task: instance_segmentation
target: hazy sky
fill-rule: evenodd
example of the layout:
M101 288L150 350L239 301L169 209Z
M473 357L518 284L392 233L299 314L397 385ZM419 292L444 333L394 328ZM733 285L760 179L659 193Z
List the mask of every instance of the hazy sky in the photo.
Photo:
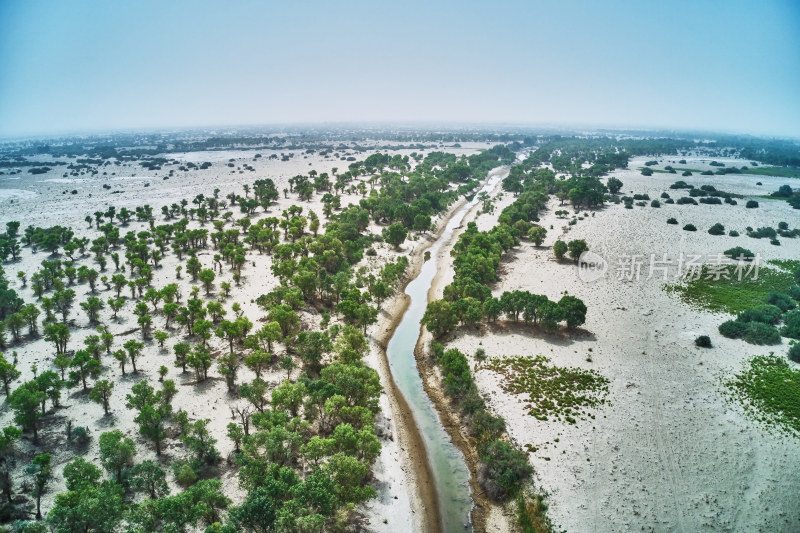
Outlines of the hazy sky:
M800 0L542 1L303 1L74 1L0 0L0 136L127 128L349 121L439 121L687 128L800 137Z

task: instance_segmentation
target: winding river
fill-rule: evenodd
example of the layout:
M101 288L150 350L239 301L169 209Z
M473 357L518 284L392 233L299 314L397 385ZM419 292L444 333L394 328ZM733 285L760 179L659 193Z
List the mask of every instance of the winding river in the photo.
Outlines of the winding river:
M421 333L421 320L426 309L428 293L438 269L437 257L442 246L450 240L455 229L459 227L467 213L478 202L479 192L491 192L508 173L508 167L500 167L491 171L484 185L471 201L463 205L452 215L440 237L428 250L431 258L424 263L418 276L407 285L405 292L410 296L410 303L401 321L387 345L386 351L392 374L399 390L406 400L413 414L414 420L423 439L437 492L442 522L441 527L444 532L471 531L470 513L473 505L469 484L469 472L462 454L453 443L443 427L434 405L425 392L415 359L414 350Z

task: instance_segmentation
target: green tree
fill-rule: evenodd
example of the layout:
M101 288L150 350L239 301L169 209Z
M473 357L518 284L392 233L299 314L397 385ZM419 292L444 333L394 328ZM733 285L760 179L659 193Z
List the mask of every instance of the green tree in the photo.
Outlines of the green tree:
M435 300L429 303L423 316L422 322L431 333L436 337L441 337L453 330L458 323L458 319L451 308L451 304L444 300Z
M7 397L10 395L10 384L20 376L21 372L16 367L14 363L7 361L3 353L0 353L0 379L3 383L5 393Z
M187 426L187 431L181 435L181 439L187 449L195 455L196 459L202 463L215 464L219 458L219 453L215 447L217 441L211 434L207 426L211 421L209 419L195 421Z
M150 498L155 499L164 497L169 493L169 489L166 479L166 473L156 464L153 461L147 460L132 467L130 471L130 481L132 489L148 494Z
M161 391L156 392L146 381L141 381L132 387L131 394L126 395L127 401L126 405L129 409L134 408L138 410L138 414L134 421L139 423L139 433L154 443L157 455L161 456L161 444L166 436L165 424L172 414L172 406L163 400L163 395Z
M553 250L555 257L560 262L564 257L568 250L568 244L560 240L557 240L553 246Z
M256 377L261 377L261 373L265 371L272 359L272 355L261 350L254 350L252 353L244 358L244 364L252 371L256 374Z
M195 371L198 383L208 378L208 370L212 364L212 360L209 352L203 345L196 345L187 355L186 363Z
M93 532L106 532L115 531L122 518L124 510L124 488L118 483L106 480L94 485L87 486L81 490L73 490L56 495L54 506L48 514L47 520L55 529L56 533Z
M72 359L71 367L75 369L70 372L70 381L73 386L81 383L84 391L88 390L87 381L88 376L96 379L99 375L101 369L100 364L87 350L78 350Z
M100 434L98 441L99 445L100 461L104 469L114 476L118 483L122 483L122 474L124 469L132 465L134 456L136 455L135 445L132 439L125 437L123 433L119 430L113 430Z
M76 457L63 468L63 476L66 482L67 489L71 491L80 491L95 485L102 475L100 469L93 464L80 457Z
M612 194L617 194L621 189L623 185L622 181L615 177L610 177L607 182L607 186L609 190Z
M98 318L100 310L104 307L102 300L93 296L89 296L86 301L80 304L81 308L85 311L89 319L90 323L94 324L98 322Z
M62 323L53 323L45 325L45 340L54 343L56 350L56 354L66 353L67 349L67 343L70 337L70 332L68 327Z
M109 413L109 406L111 393L115 384L111 381L105 380L97 380L95 383L93 388L89 394L89 399L102 405L105 413L107 416Z
M587 308L583 301L571 295L564 295L559 301L557 305L560 314L566 322L569 328L573 328L584 324L586 319Z
M32 461L25 469L25 474L31 478L33 489L33 494L36 499L36 520L42 520L41 507L41 498L44 494L48 485L52 478L51 463L51 455L47 453L34 456Z
M541 226L535 226L530 229L528 233L528 237L537 247L541 246L546 238L547 232L545 228Z
M583 253L589 249L589 247L585 240L581 239L573 240L568 243L567 246L569 253L573 260L577 261Z
M206 295L210 294L213 287L213 283L216 277L215 272L211 269L203 269L198 273L198 277L203 284L206 291Z
M401 223L397 222L382 230L382 234L386 242L390 244L396 249L406 240L408 232L406 228Z
M176 343L173 348L175 355L175 367L182 367L182 372L185 373L187 364L187 357L191 350L191 345L182 342L180 343Z
M128 357L132 365L133 369L133 373L137 373L136 363L136 359L140 356L142 351L144 347L144 344L133 339L130 339L124 343L123 346L127 352Z
M40 410L40 404L46 398L46 394L40 391L38 386L33 380L22 384L9 395L7 399L9 405L14 412L14 421L25 430L33 431L34 441L38 441L38 432L37 423L42 414Z

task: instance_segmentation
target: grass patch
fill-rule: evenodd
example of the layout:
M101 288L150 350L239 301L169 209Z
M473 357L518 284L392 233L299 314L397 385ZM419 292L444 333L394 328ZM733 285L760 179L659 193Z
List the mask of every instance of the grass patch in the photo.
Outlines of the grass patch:
M596 371L554 366L546 356L512 356L492 359L484 367L504 375L505 379L501 385L504 391L517 395L526 394L528 398L525 407L530 415L544 421L552 419L575 424L578 419L595 418L588 410L606 403L609 381Z
M798 269L800 269L800 260L790 259L774 259L767 262L789 272L794 272Z
M741 281L734 272L734 266L730 267L729 273L730 279L721 278L717 280L710 276L708 268L704 266L698 279L684 280L674 284L665 285L664 290L673 295L678 297L687 304L697 309L734 314L762 305L771 291L785 293L795 282L792 274L780 268L772 268L764 266L759 266L757 279L753 279L753 275L746 275L749 264L743 272Z
M742 172L745 174L749 174L779 177L796 178L800 178L800 168L792 167L780 167L772 166L764 167L758 166L760 167L752 167Z
M674 167L677 172L690 171L688 172L696 173L700 173L704 171L700 169L698 169L680 167Z
M770 429L777 429L795 435L800 435L800 370L792 369L784 358L778 356L770 355L753 357L745 363L743 370L724 383L731 398L741 403L749 416Z

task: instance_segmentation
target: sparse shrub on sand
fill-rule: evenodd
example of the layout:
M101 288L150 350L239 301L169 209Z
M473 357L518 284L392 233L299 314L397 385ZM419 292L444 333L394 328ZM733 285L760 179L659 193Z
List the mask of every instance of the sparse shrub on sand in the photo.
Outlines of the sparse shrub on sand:
M707 348L711 348L712 347L712 343L710 337L706 335L701 335L696 338L694 342L697 347Z

